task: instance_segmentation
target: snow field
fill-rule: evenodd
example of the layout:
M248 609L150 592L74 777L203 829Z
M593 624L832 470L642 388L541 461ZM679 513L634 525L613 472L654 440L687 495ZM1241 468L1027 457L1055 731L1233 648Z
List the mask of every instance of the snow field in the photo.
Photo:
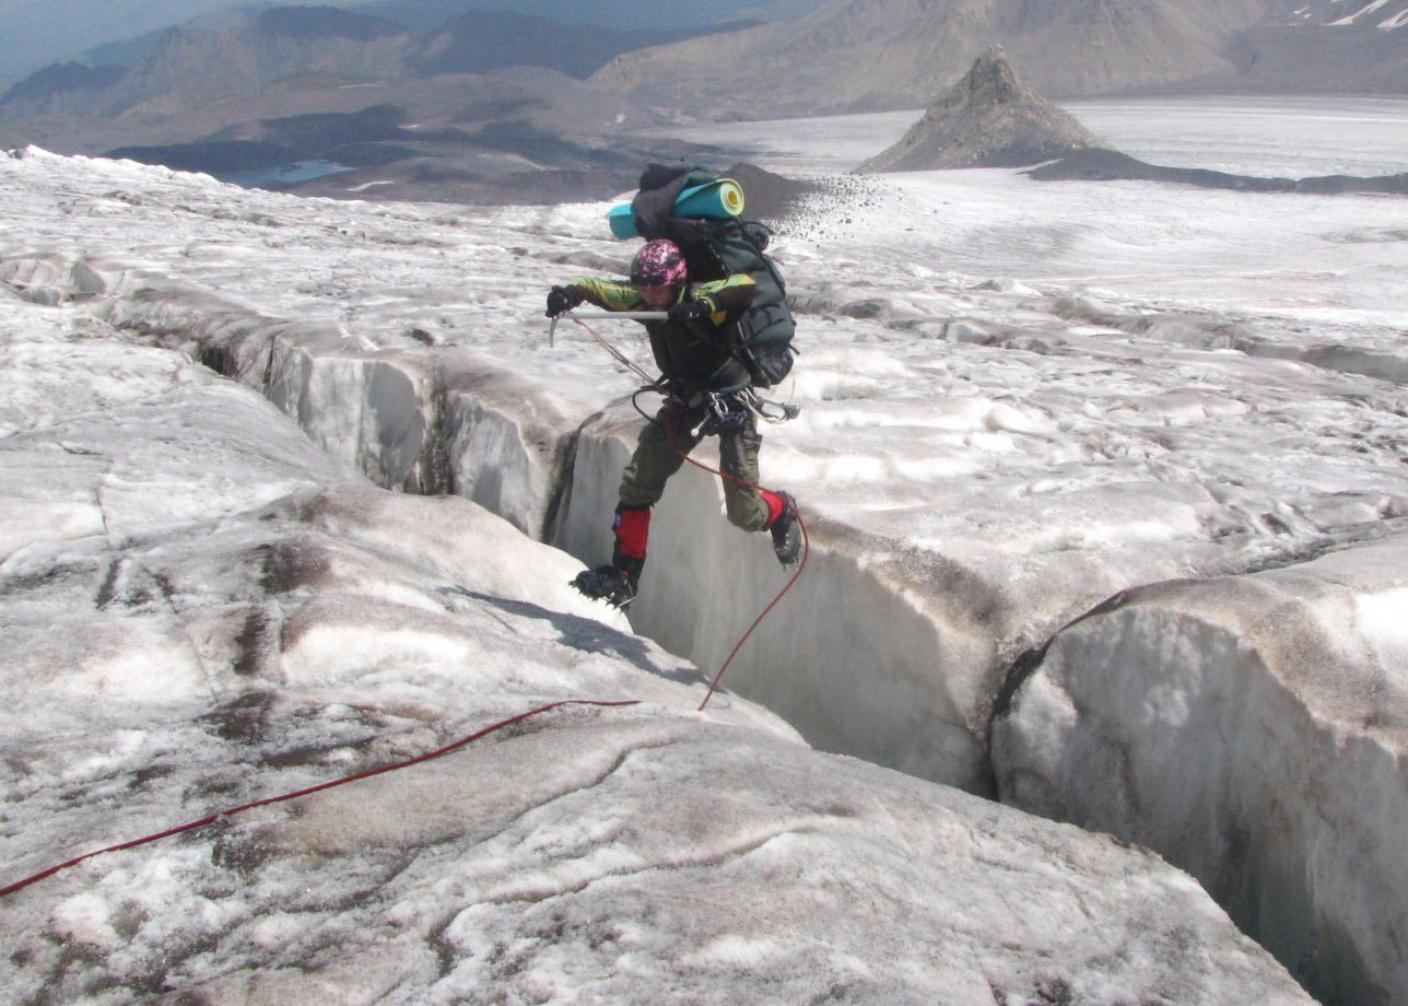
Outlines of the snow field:
M1393 360L1396 286L1387 249L1367 240L1339 245L1336 271L1318 268L1321 235L1396 228L1386 202L1312 200L1311 227L1282 219L1281 203L1151 197L1137 189L1066 189L1023 200L1025 181L964 173L897 185L876 215L832 235L790 234L779 249L811 338L787 395L803 403L803 418L765 443L763 481L797 491L813 531L817 566L727 681L744 695L764 697L812 742L983 791L989 784L987 717L1016 658L1111 594L1163 580L1263 570L1394 533L1405 511L1402 389L1309 364L1334 343ZM83 248L64 259L103 281L111 299L89 307L133 336L174 340L274 396L335 457L384 478L405 471L408 487L448 484L455 463L486 478L486 499L515 500L514 524L551 520L555 538L591 564L607 555L609 513L636 419L619 398L634 385L580 334L548 352L536 334L543 289L578 272L620 268L622 247L598 238L601 206L505 211L467 218L438 209L296 202L172 177L134 203L84 194L84 185L139 194L153 181L138 168L97 164L67 173L52 159L58 182L26 180L32 194L56 184L85 207ZM749 541L725 525L711 479L685 470L660 508L636 624L708 671L782 582L763 535ZM1396 912L1391 895L1351 893L1350 883L1303 889L1251 868L1244 882L1279 890L1304 913L1323 915L1308 981L1333 989L1391 981L1351 920L1365 896ZM311 606L309 674L340 633L394 634L423 616L324 599ZM418 673L462 652L460 638L432 647L421 630L379 650L371 672L323 656L335 679L384 684L398 675L397 653ZM460 383L494 465L440 457L446 427L441 390ZM24 220L28 233L68 249L76 244L67 215L43 210ZM559 445L609 401L617 403L577 437L570 484ZM1402 782L1371 772L1355 781L1366 802ZM134 264L134 213L161 228ZM61 304L83 294L70 280L44 285L43 299ZM1218 1001L1215 993L1147 987L1173 1001ZM928 226L906 233L894 215L918 207ZM263 655L280 619L252 623ZM1099 212L1116 221L1115 230L1068 224ZM1364 674L1361 656L1334 665L1346 681ZM1047 733L1057 763L1076 734ZM33 268L24 253L4 258L5 272ZM1329 860L1355 860L1352 842L1326 851ZM1171 253L1190 266L1179 276L1160 270ZM382 605L404 598L403 588L379 587ZM214 254L216 240L261 251ZM554 507L539 487L571 491ZM1160 850L1178 858L1177 834ZM1361 731L1352 715L1338 729Z
M32 364L0 372L0 392L68 382L47 413L0 440L4 500L86 500L100 519L82 528L23 514L30 534L0 560L5 816L0 853L6 883L71 856L249 801L415 756L545 700L630 696L634 708L561 710L422 766L232 817L196 832L90 860L6 897L0 983L15 1000L108 1004L178 997L237 1004L316 1001L376 1003L792 1001L832 996L876 1004L1052 995L1168 1001L1309 1003L1283 970L1232 926L1194 883L1150 854L864 763L810 752L777 717L734 697L692 714L704 690L698 674L565 586L580 564L464 499L385 492L335 461L253 391L182 364L175 351L148 349L146 370L126 385L100 365L74 369L68 350L94 333L78 309L11 303L0 318L0 343ZM123 335L101 339L116 363L132 357ZM64 458L86 462L63 481L51 477Z

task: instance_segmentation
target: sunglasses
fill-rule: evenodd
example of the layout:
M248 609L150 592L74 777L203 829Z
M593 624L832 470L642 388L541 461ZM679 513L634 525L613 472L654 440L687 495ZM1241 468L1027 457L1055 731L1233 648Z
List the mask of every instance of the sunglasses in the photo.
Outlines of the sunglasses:
M663 285L641 286L637 288L643 300L652 305L661 305L674 302L677 291L675 286L668 284Z

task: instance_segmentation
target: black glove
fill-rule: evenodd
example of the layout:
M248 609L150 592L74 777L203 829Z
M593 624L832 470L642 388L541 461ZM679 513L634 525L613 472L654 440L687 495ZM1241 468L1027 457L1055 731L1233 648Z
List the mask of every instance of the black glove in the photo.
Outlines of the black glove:
M579 287L571 286L553 286L547 296L546 313L547 317L554 317L577 306L585 300L585 294Z
M704 393L696 383L685 380L672 378L662 379L663 389L667 397L673 399L686 409L696 408L704 402Z
M668 312L669 322L673 324L688 327L694 323L707 319L712 312L707 304L701 301L692 301L686 300L672 306Z

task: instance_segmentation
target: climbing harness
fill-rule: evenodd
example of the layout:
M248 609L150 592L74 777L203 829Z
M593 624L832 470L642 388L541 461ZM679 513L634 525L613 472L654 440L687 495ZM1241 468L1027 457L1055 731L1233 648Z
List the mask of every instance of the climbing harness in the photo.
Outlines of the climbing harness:
M750 414L767 423L778 424L794 419L799 415L800 407L793 403L781 403L762 398L752 387L726 393L706 392L702 403L706 415L691 433L695 438L701 435L736 433L743 429ZM658 390L657 384L641 390Z
M661 321L669 319L668 311L583 311L576 309L552 317L549 328L549 346L555 347L555 328L564 317L571 320L590 335L605 351L644 382L643 391L654 391L668 397L673 394L663 381L651 377L649 373L627 357L582 319ZM726 393L706 392L700 402L682 402L688 406L703 404L710 415L722 423L730 410L730 403L736 401L762 421L772 424L779 424L797 418L801 407L794 403L785 403L763 398L753 386Z

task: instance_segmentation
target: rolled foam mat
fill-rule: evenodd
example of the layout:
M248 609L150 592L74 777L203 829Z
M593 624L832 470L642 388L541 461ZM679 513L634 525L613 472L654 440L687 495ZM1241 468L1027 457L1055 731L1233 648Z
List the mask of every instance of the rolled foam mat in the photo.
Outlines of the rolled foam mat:
M712 182L684 189L676 199L673 212L676 216L724 219L738 216L743 212L745 201L743 189L734 179L719 179ZM639 236L631 205L627 203L614 206L608 212L607 217L613 236L623 239Z

